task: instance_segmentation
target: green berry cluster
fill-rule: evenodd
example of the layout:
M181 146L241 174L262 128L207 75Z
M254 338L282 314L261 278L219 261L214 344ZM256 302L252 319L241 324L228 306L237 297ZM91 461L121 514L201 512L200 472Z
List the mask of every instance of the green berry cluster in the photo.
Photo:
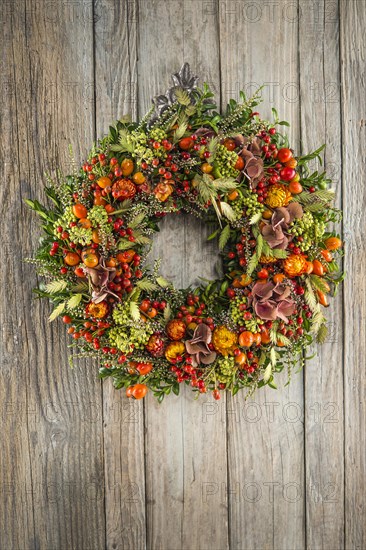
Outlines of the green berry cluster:
M82 227L76 226L75 226L69 229L70 240L75 243L79 244L83 246L89 245L92 241L92 229L87 229Z
M217 362L218 367L216 377L218 381L224 383L230 383L237 369L235 365L235 361L233 357L223 357L225 358L220 358Z
M240 306L244 304L246 304L247 300L246 297L242 296L238 296L233 300L231 300L230 305L230 315L233 322L238 325L242 325L243 323L243 311L240 310Z
M88 218L91 222L94 227L96 227L104 225L108 223L108 214L103 206L93 206L88 213Z
M262 212L266 209L262 204L258 202L257 197L254 193L249 193L245 195L240 195L236 200L231 203L231 205L238 217L242 216L244 209L246 214L250 218L255 215Z
M54 223L54 235L59 238L59 234L57 231L57 227L60 226L65 230L69 230L69 226L70 222L72 222L76 221L76 218L72 210L72 206L67 206L69 207L66 207L64 212L62 216Z
M238 158L238 154L234 151L230 151L223 145L219 144L216 149L215 164L219 171L222 177L238 177L239 171L234 168Z
M243 321L243 325L245 326L246 330L251 332L256 333L260 331L260 324L264 323L259 319L254 317L252 319L246 320Z
M113 311L113 319L117 325L128 325L131 320L131 316L129 303L125 303L121 303L116 306Z
M305 212L301 219L295 219L290 228L288 232L297 237L301 236L303 240L297 243L301 251L305 252L310 249L313 244L318 241L322 238L325 232L326 226L325 222L317 219L313 214L309 212Z
M149 137L154 140L160 142L168 137L166 133L163 129L159 128L153 128L150 133L150 135Z
M130 340L128 332L123 330L119 327L114 327L109 330L108 336L110 344L118 349L123 353L128 354L132 352L134 348Z

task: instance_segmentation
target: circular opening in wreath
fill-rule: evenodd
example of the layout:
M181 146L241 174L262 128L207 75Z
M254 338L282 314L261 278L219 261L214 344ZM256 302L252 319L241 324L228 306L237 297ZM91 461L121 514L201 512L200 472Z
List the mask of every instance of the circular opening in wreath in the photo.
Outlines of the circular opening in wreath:
M204 279L209 280L214 280L222 277L222 264L216 239L208 241L208 237L216 229L214 224L201 221L189 214L181 213L164 217L159 224L159 231L153 235L153 244L147 260L148 264L153 265L155 260L160 259L161 261L159 272L177 288L186 288L191 285L196 286Z

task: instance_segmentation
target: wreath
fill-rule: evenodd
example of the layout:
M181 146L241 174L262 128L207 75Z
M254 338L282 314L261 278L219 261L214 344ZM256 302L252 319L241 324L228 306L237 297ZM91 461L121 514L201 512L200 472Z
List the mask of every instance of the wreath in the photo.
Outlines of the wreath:
M45 192L53 204L49 208L36 201L25 202L41 216L43 233L34 262L39 274L49 279L35 290L38 296L50 298L54 305L49 321L61 316L76 347L74 357L94 357L100 362L100 378L112 378L115 388L126 388L126 395L140 400L150 389L160 402L167 394L178 394L182 383L201 393L212 391L215 399L228 389L233 395L244 387L250 396L256 388L266 385L276 388L274 375L286 368L290 379L292 370L304 362L304 350L316 339L320 344L326 340L327 328L322 306L328 307L328 297L342 280L337 263L342 251L342 241L328 225L340 221L341 213L332 206L334 195L325 172L310 171L309 162L320 157L323 147L306 156L296 156L277 126L288 126L273 109L273 123L262 119L255 109L260 102L260 91L248 99L242 91L238 102L231 98L224 114L219 113L208 85L199 86L186 63L173 77L173 85L165 94L154 99L152 107L138 124L125 117L111 127L108 135L93 146L83 166L67 176L48 177ZM148 266L147 257L153 237L163 216L184 212L216 226L209 239L217 239L222 261L222 272L217 280L202 283L198 288L177 289L159 273L160 261Z

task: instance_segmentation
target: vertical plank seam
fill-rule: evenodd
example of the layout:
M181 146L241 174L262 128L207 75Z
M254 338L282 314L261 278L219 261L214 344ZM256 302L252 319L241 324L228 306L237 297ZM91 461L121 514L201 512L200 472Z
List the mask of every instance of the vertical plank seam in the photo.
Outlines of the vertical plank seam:
M307 477L306 442L306 407L307 403L306 398L306 362L305 360L306 354L304 350L302 354L304 363L303 374L302 381L303 379L303 408L304 412L303 425L303 465L304 471L303 475L304 491L303 490L304 498L303 504L304 506L304 517L303 521L304 529L304 546L306 550L308 547L308 525L307 516L308 512L307 505ZM298 79L299 93L299 113L298 117L299 131L299 143L300 151L302 154L302 95L300 71L301 70L300 39L300 19L301 13L300 0L298 0L297 7L297 46Z
M36 547L35 515L33 481L32 458L30 439L29 419L29 415L26 415L27 437L27 445L29 456L29 470L31 489L32 513L33 546ZM15 69L16 65L15 63L13 68L14 76L14 85L15 103L16 113L17 129L18 159L20 159L19 134L18 119L18 101ZM24 0L24 17L25 15L24 34L25 42L27 42L27 27L26 23L27 19L27 1ZM29 402L28 386L26 393L26 410L29 410L28 404ZM28 155L28 173L30 178L29 167L29 151L27 147ZM18 176L20 181L20 166L18 163ZM12 46L13 60L14 58L14 44L12 41ZM30 82L31 92L32 94L32 80L30 77ZM30 62L31 57L28 55ZM23 288L22 288L22 292L24 295ZM28 334L27 330L25 334Z
M226 440L225 442L226 448L226 483L227 487L226 491L227 519L227 547L229 550L232 548L231 541L231 516L230 497L231 493L230 488L230 484L231 480L229 464L229 434L228 425L229 427L228 418L228 397L225 397L225 404ZM223 108L222 87L222 56L220 39L221 35L220 16L220 0L216 0L216 21L217 33L218 55L219 85L220 111L221 113Z
M97 101L96 78L96 21L95 0L92 0L91 4L92 16L91 28L92 36L92 65L93 71L92 75L93 81L93 116L92 120L94 141L97 141ZM106 464L105 449L104 426L104 400L103 381L100 379L99 386L101 397L101 428L102 448L103 480L103 499L104 521L104 546L107 550L107 521L106 498Z
M146 407L146 403L143 399L142 408L142 424L143 434L142 438L143 450L142 454L143 456L143 463L144 479L143 483L144 487L144 511L145 515L144 519L145 531L145 550L148 546L148 513L147 490L147 447L146 442L147 430ZM139 41L138 37L139 29L139 19L140 11L139 0L133 0L133 8L136 20L135 44L136 60L135 97L136 107L135 109L136 119L140 118L139 91L138 67L139 51ZM132 91L131 86L132 74L130 54L130 30L127 23L128 49L129 53L128 60L130 76L130 97L132 97ZM127 20L129 20L130 12L130 2L127 2Z
M344 164L344 134L343 127L344 115L343 92L342 52L343 23L341 7L342 5L341 0L338 0L338 16L339 30L338 34L339 52L339 73L340 95L340 141L341 145L340 156L341 167L340 174L340 183L341 191L340 195L341 209L343 211L345 189L344 184L343 170ZM346 547L347 535L347 524L346 520L347 516L346 503L346 490L347 486L346 479L346 396L345 360L345 315L342 315L342 362L343 384L343 471L343 518L344 526L343 524L344 547ZM345 311L345 294L342 289L342 310ZM341 228L342 238L344 233L344 221L342 216ZM344 260L342 257L342 270L344 270Z

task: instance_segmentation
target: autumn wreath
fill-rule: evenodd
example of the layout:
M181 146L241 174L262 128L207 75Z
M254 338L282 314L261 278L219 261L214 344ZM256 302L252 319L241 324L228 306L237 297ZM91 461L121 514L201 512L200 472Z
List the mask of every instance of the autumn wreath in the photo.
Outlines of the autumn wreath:
M340 212L331 206L333 198L325 173L311 172L308 163L319 156L321 148L308 156L295 156L286 139L276 128L287 123L279 120L275 109L273 122L262 120L255 108L259 102L259 93L249 99L241 92L239 102L231 99L224 114L218 112L209 88L205 83L201 89L186 63L173 77L173 85L165 95L155 98L152 108L138 124L124 118L111 127L109 134L93 147L82 168L71 175L49 179L45 191L53 204L49 208L29 199L26 203L42 217L43 236L34 262L40 275L49 279L36 290L39 296L50 298L55 306L49 320L62 316L77 352L73 356L96 358L101 365L100 377L111 377L116 388L126 387L127 395L139 399L150 389L160 402L170 392L178 394L182 382L202 393L211 390L215 399L219 399L221 389L234 393L246 387L250 395L255 388L268 384L275 388L274 375L286 368L289 375L315 337L320 344L326 337L326 325L322 307L328 305L328 296L342 279L335 259L341 250L341 240L327 225L340 220ZM149 267L146 260L153 237L164 215L185 212L217 226L210 239L217 239L222 258L223 274L219 279L195 288L177 289L159 274L159 262Z

